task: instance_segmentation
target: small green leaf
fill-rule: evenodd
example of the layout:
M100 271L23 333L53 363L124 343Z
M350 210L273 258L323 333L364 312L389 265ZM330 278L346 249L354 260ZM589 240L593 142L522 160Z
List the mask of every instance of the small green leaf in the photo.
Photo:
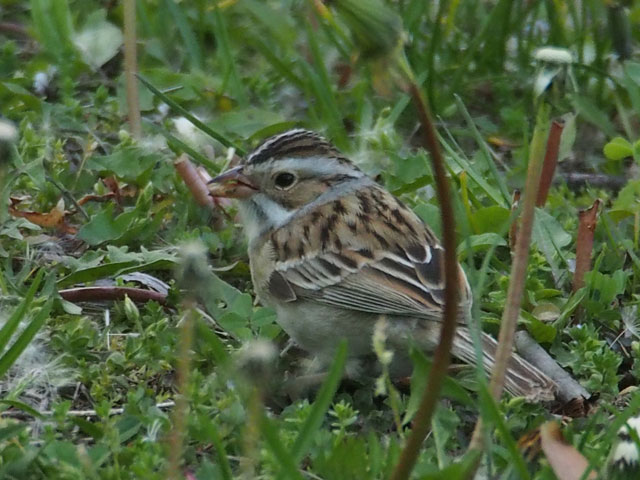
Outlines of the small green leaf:
M0 399L0 405L5 405L9 407L17 408L34 417L41 419L45 417L37 410L23 402L15 400L5 399Z
M558 156L558 163L569 157L573 151L574 144L576 139L577 130L576 115L572 113L569 113L562 116L564 120L564 126L561 137Z
M78 233L78 237L91 245L98 245L106 242L115 240L127 233L131 225L139 214L136 210L130 210L115 217L113 214L114 204L109 204L104 209L99 212L86 224L82 227Z
M86 168L90 170L94 170L101 172L113 173L119 178L129 182L133 182L138 181L143 174L149 172L162 158L157 154L153 153L149 153L137 147L130 146L117 150L111 154L102 156L93 156L87 161Z
M560 315L560 310L555 304L549 303L542 303L533 308L532 314L535 318L542 322L552 322L556 320Z
M633 147L629 141L621 137L615 137L605 145L603 150L606 157L610 160L618 161L633 155Z
M106 20L106 11L101 9L94 12L89 16L83 29L73 37L73 43L80 52L84 62L96 71L116 55L119 51L123 43L123 36L121 30L116 26Z
M428 203L420 203L414 207L414 211L431 229L439 239L441 235L441 227L440 210L438 206Z
M544 322L535 317L531 317L527 328L529 332L534 338L538 343L551 343L555 338L557 333L556 328L552 325Z
M501 206L495 205L487 207L482 207L472 214L472 221L474 226L480 234L489 232L500 233L505 231L505 227L510 217L510 210Z
M571 235L565 231L558 221L551 215L543 209L536 209L534 225L532 237L533 241L539 246L546 246L540 249L545 252L547 251L552 252L558 249L566 246L570 244L572 240Z
M636 83L636 85L640 87L640 63L627 61L624 65L624 69L626 73L632 81Z
M468 237L460 243L457 249L458 255L463 258L468 254L474 252L488 249L494 246L507 246L506 240L501 236L496 233L489 232L477 235L472 235Z

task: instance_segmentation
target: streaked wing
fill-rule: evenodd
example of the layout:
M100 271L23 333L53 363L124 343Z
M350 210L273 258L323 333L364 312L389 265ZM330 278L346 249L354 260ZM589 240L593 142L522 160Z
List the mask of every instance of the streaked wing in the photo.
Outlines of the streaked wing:
M439 319L442 313L444 288L443 251L432 233L415 214L389 193L375 185L320 206L310 215L305 215L273 233L271 239L276 257L276 272L270 282L274 295L282 297L282 291L288 291L288 301L300 297L343 308L372 313L394 315L408 315ZM460 268L461 311L469 306L470 292L464 274ZM290 286L289 290L283 289L284 284Z

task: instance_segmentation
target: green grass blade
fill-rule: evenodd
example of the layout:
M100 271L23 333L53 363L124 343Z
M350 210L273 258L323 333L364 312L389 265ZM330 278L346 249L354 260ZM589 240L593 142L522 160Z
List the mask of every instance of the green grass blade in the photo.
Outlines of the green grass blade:
M32 301L44 275L44 269L41 269L36 276L23 300L10 317L0 331L0 352L3 352L10 339L26 312Z
M458 95L454 95L457 107L462 114L473 136L484 155L490 171L493 177L493 181L492 183L498 186L507 204L511 201L510 195L503 176L498 171L494 161L493 156L486 142L478 130L472 118L461 99Z
M53 299L49 297L49 299L21 334L15 342L0 358L0 378L3 377L8 370L28 345L36 334L44 324L51 310L53 303Z
M203 69L203 57L197 37L193 31L186 16L181 8L172 0L164 0L164 3L176 26L184 43L184 46L188 55L191 66L199 69ZM189 4L183 2L181 5L185 8Z
M282 473L291 480L302 480L303 478L296 465L297 461L294 455L286 451L282 445L282 442L275 427L263 412L260 419L260 428L264 439L268 448L277 460L281 468Z
M255 40L251 39L251 46L261 53L265 59L269 62L276 72L301 90L305 90L305 81L293 72L293 65L289 65L275 54L272 48L267 44L257 39Z
M71 40L73 32L72 19L68 0L53 0L51 7L51 12L57 34L62 42L61 46L64 50L67 55L71 49Z
M515 469L518 474L518 478L525 480L531 479L524 460L519 450L516 442L509 432L509 429L504 420L504 415L500 412L496 403L491 396L486 385L480 384L478 392L480 400L480 406L483 418L487 421L495 426L499 434L502 438L510 455L511 464Z
M190 121L195 126L211 137L219 142L227 148L234 148L239 155L242 156L247 152L220 133L211 128L198 119L183 107L166 95L153 85L141 75L137 75L138 79L155 95L168 105L174 110L182 115Z
M227 363L229 359L229 355L223 343L214 332L209 325L204 322L202 318L199 318L196 323L196 330L198 338L206 343L210 348L215 361L219 365L223 365Z
M460 60L458 64L460 67L456 71L453 78L449 83L451 87L451 92L455 92L459 91L460 82L469 73L468 66L472 64L472 59L478 55L478 49L485 47L487 39L493 36L498 25L499 19L504 9L504 4L512 0L499 0L494 6L481 27L477 35L468 43L469 47L466 51L464 56Z
M0 441L5 442L6 440L16 436L23 430L28 427L26 423L16 423L10 425L6 427L0 428Z
M19 409L32 416L39 419L43 419L44 417L39 411L30 406L23 402L15 400L5 399L0 399L0 405L5 405L3 406Z
M207 418L205 421L204 428L209 436L214 447L217 455L218 464L220 468L221 476L223 480L233 480L233 474L226 451L224 445L214 421Z
M311 83L312 90L316 97L316 101L322 106L325 114L325 123L328 127L330 136L335 143L341 148L346 148L349 143L345 132L341 114L332 88L332 82L325 65L325 61L323 57L316 37L317 33L311 28L308 22L305 22L305 28L313 63L314 69L313 70L303 63L306 68L304 70Z
M238 101L241 106L246 106L248 103L248 96L245 90L240 76L236 68L236 58L231 49L231 43L225 18L220 8L217 7L212 10L211 21L217 43L217 51L225 73L223 76L229 80L229 89L233 97Z
M205 166L211 173L215 173L219 172L220 167L199 152L194 149L184 142L170 133L164 128L151 122L147 121L145 123L153 130L166 138L168 146L173 150L186 153L194 160L198 163Z
M499 205L509 209L510 205L510 199L506 199L502 193L487 182L482 174L477 171L470 162L457 153L449 143L439 134L438 135L439 141L448 155L445 156L445 161L449 170L455 165L467 172L469 179L476 183L487 195Z
M326 379L319 391L308 418L302 427L294 445L292 451L292 455L297 463L304 456L313 441L314 436L321 425L324 417L332 401L334 395L340 382L346 362L347 354L347 344L346 340L342 340L336 351L333 362Z

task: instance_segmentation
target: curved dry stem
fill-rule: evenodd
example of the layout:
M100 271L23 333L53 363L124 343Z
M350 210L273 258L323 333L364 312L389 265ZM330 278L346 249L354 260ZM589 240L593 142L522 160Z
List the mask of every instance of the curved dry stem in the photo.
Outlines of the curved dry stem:
M422 444L429 430L433 414L442 384L446 376L450 360L450 352L457 322L458 286L458 265L456 255L455 224L449 186L443 160L429 108L420 89L411 75L409 91L415 103L424 132L426 147L430 154L442 220L445 278L445 301L440 339L434 353L433 362L428 381L413 423L413 428L391 477L392 480L399 480L408 478L415 465Z

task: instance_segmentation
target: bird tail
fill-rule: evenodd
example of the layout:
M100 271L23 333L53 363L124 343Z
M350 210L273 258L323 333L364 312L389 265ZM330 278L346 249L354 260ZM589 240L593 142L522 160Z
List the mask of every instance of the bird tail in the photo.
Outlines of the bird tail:
M513 353L508 364L505 379L505 389L514 396L521 396L533 402L551 401L555 399L555 393L557 386L553 380L537 368L515 353ZM470 331L466 328L460 326L456 331L456 335L453 342L452 355L472 365L476 363L476 353ZM492 372L495 362L497 343L493 338L483 332L481 338L483 355L482 363L485 370L488 374Z

